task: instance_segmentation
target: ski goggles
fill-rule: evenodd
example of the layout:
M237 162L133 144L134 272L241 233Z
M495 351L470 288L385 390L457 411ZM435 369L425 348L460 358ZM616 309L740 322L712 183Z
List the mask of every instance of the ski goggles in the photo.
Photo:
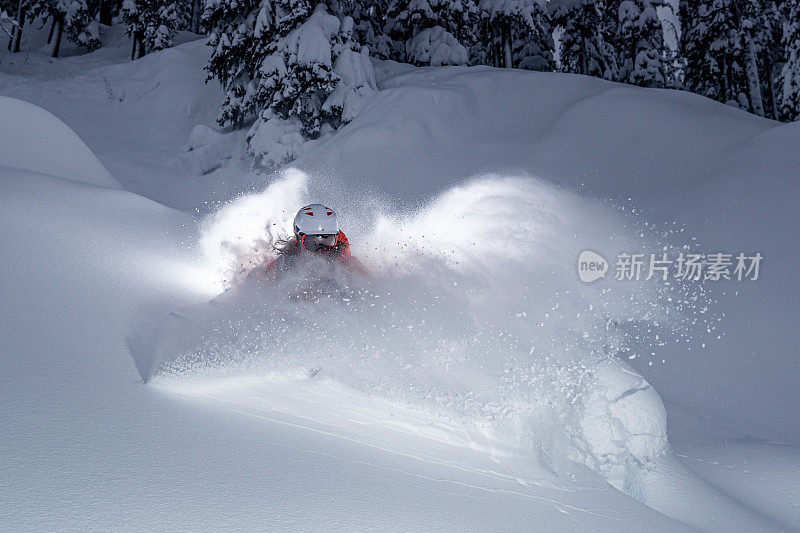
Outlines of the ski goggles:
M311 235L307 234L305 235L301 235L301 245L308 250L315 252L321 249L330 249L335 247L336 243L336 235L332 234L324 235Z

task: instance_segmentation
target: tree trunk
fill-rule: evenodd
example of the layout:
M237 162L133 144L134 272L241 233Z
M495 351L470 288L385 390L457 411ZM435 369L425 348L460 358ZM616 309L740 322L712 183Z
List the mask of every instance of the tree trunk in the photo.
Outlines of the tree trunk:
M108 26L112 25L113 21L113 4L112 0L101 0L99 11L99 22L104 25Z
M15 53L20 51L21 41L22 35L22 31L25 19L25 15L28 7L23 5L24 0L20 0L19 2L16 21L17 21L17 27L14 28L13 37L13 45L11 51Z
M132 41L131 60L135 60L140 58L144 56L143 36L141 30L137 30L132 33Z
M201 0L192 0L191 28L190 28L193 33L199 33L200 29L200 22L202 11L202 4Z
M722 103L726 103L731 100L732 89L731 88L732 82L729 69L726 60L723 56L722 63L722 69L723 75L721 78L721 82L720 95Z
M18 0L18 4L17 8L16 17L17 26L12 27L10 32L8 46L7 48L9 52L14 52L15 41L17 40L18 32L21 32L22 24L20 24L20 19L22 18L24 22L24 16L21 14L24 13L23 2L25 0Z
M54 17L55 39L54 44L53 42L51 57L55 58L59 57L60 49L63 33L63 16L59 14L59 15Z
M505 20L502 23L502 28L501 33L503 42L504 64L503 66L506 68L513 68L512 59L512 55L511 34L509 22Z
M497 30L497 26L493 24L491 33L492 37L492 47L493 59L492 64L496 67L502 67L502 60L503 56L502 51L502 32L498 37Z
M580 74L588 75L587 46L586 48L585 38L581 36L581 40L580 63Z
M483 31L482 35L485 36L486 44L486 56L485 60L488 65L492 66L496 66L494 40L494 31L487 19L482 22L483 26Z
M745 69L748 82L748 89L751 112L759 116L764 116L764 110L759 77L755 46L751 35L746 34L746 42L747 56Z
M777 100L774 83L773 69L773 65L771 61L767 60L767 82L769 94L769 98L772 116L770 118L778 120L779 116L777 102Z
M56 24L56 17L52 17L51 25L48 36L47 43L47 44L51 44L54 33L54 31Z
M760 58L762 66L759 76L764 79L765 86L764 102L764 116L777 121L777 109L773 78L774 78L774 66L769 51L764 51Z

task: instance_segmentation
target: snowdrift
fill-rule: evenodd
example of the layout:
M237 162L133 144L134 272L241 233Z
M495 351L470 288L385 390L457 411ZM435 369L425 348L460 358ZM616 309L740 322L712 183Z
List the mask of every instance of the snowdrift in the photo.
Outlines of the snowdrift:
M45 110L24 101L6 97L0 97L0 122L3 126L0 136L0 160L5 167L32 171L109 188L120 188L118 183L83 142L67 125Z
M220 194L227 198L234 186L226 184L227 176L236 177L238 187L249 169L235 167L236 158L229 138L223 139L220 146L209 135L199 145L189 136L197 124L213 125L222 100L220 86L205 83L204 67L208 52L204 40L195 40L133 62L129 61L130 43L122 28L115 27L109 38L119 39L119 46L104 47L94 52L53 62L50 57L24 53L3 55L0 94L14 97L44 108L70 126L125 189L146 196L164 205L188 211ZM19 132L31 132L33 143L20 138L27 153L40 145L38 140L46 140L50 125L33 121L20 127ZM32 151L33 161L59 161L74 151L68 146L58 152L59 145L52 145L44 153ZM197 178L201 174L218 167L223 163L232 166L205 180ZM29 160L15 156L15 165Z

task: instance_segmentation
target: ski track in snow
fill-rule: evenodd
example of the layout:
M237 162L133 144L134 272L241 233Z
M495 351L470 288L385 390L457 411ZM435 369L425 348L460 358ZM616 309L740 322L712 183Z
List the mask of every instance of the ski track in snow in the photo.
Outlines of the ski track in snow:
M327 395L317 390L309 391L309 387L293 383L288 389L277 392L272 397L256 398L247 395L241 402L226 395L182 390L180 386L161 385L165 390L190 397L196 400L229 412L324 435L416 461L454 469L470 474L470 478L478 480L485 479L498 483L520 487L516 489L489 486L485 484L469 483L451 479L430 477L411 470L392 469L387 466L368 464L376 468L396 471L412 477L471 488L486 492L507 494L521 499L546 503L572 519L577 524L582 524L579 519L572 517L571 513L583 514L621 522L627 519L608 513L604 513L562 502L523 491L522 487L539 486L560 490L576 490L536 480L521 478L509 470L502 471L477 468L469 463L478 463L474 458L468 459L462 464L444 459L446 455L463 453L463 448L472 449L482 454L494 455L491 449L475 449L474 443L468 440L453 449L449 449L454 443L448 440L440 440L424 434L425 424L418 420L408 424L404 433L396 426L387 429L383 424L365 420L364 416L369 414L363 405L354 404L353 412L359 414L358 419L347 418L342 425L327 431L318 426L320 419L326 419L330 414L323 414L312 417L303 416L289 408L285 411L277 408L272 400L285 401L295 399L307 400L306 393L319 397L328 396L327 400L341 404L341 397L346 391L332 387ZM375 431L384 432L388 429L403 433L400 437L409 441L405 444L410 448L419 447L419 436L424 440L431 439L447 445L447 449L431 455L412 452L401 448L400 439L392 438L383 445L370 442L376 440ZM349 429L351 424L356 424L365 430L353 436L342 433ZM339 457L307 448L308 453L322 454L339 459ZM279 414L293 414L289 420L280 418ZM268 383L264 383L262 390L274 388ZM458 427L451 427L444 430L459 431ZM376 409L375 414L386 415L381 411ZM502 467L502 461L492 458ZM363 398L356 398L356 402L363 402ZM317 407L327 402L320 402Z

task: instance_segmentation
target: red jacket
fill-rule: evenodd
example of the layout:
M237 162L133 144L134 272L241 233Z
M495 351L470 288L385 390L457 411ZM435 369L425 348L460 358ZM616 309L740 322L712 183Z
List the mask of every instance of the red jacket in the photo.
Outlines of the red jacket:
M352 271L361 275L368 275L368 272L361 263L351 253L349 242L345 234L340 230L336 237L336 244L330 251L324 254L328 256L352 270ZM296 238L290 241L277 257L271 259L263 270L263 274L267 276L272 275L276 275L279 267L283 266L286 270L290 270L294 262L299 256L301 249L300 244Z

